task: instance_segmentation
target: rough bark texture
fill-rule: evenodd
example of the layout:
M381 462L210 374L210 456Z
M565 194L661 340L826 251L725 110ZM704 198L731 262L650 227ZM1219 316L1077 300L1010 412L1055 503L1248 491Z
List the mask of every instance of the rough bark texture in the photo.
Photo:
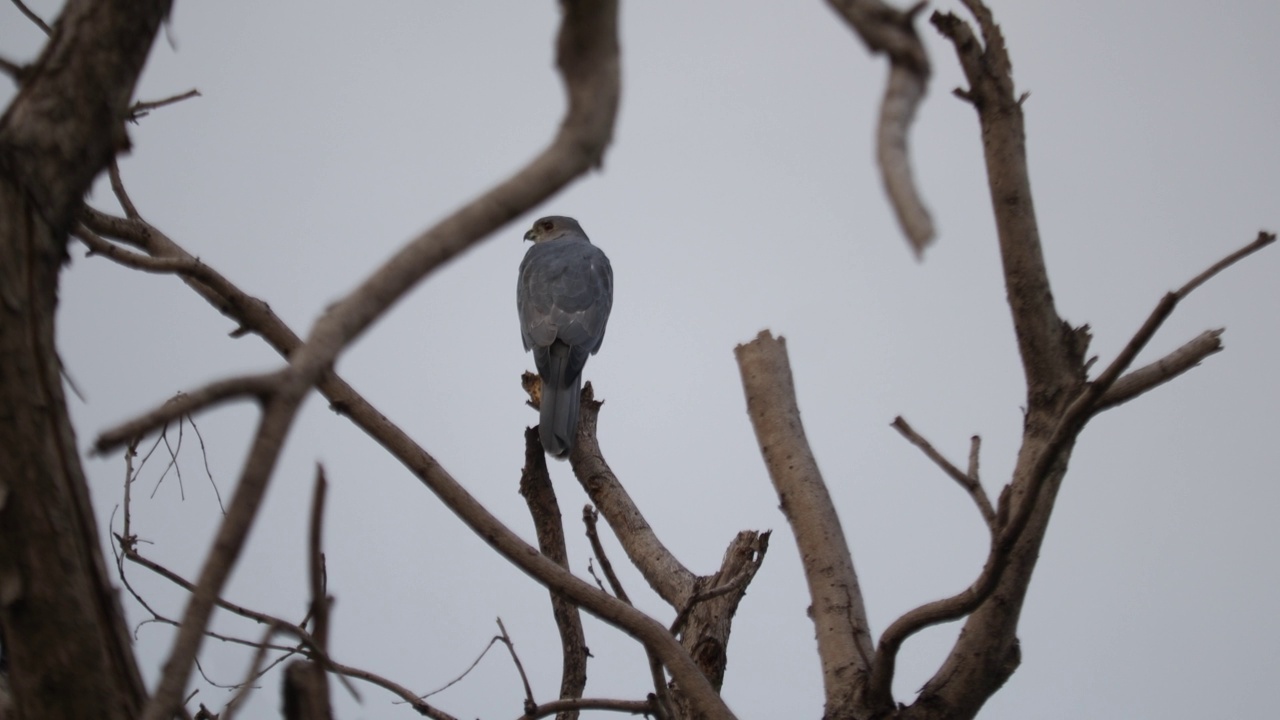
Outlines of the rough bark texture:
M539 550L566 570L570 570L564 533L562 514L546 465L546 456L538 436L538 429L534 427L525 430L525 466L521 476L520 493L525 498L534 521ZM580 613L576 605L558 591L551 589L550 594L553 615L561 638L562 656L562 672L559 699L581 699L587 680L587 662L588 652ZM577 720L578 712L575 708L557 713L557 720Z
M9 660L16 718L135 718L145 696L122 615L101 554L99 536L63 393L53 334L59 271L66 254L67 231L91 181L126 143L123 122L136 81L169 2L81 1L68 2L45 48L0 121L0 356L4 362L0 381L0 616Z
M822 667L825 694L824 719L859 717L867 703L866 691L873 648L858 580L839 519L805 435L798 407L784 339L763 330L756 339L735 349L746 396L747 408L764 460L799 550L811 600L810 616L814 624Z

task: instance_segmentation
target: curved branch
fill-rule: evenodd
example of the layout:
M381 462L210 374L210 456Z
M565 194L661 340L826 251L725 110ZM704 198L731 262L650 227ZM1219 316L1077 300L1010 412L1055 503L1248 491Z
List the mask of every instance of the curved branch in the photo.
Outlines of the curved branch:
M828 4L846 21L872 53L888 54L890 66L877 127L877 159L885 188L899 222L918 259L934 238L934 226L914 181L909 156L907 138L917 110L925 95L931 71L927 53L914 27L914 20L927 3L919 1L903 12L879 0L828 0Z
M922 76L906 66L895 64L890 67L877 127L877 160L885 189L900 225L917 259L921 259L925 250L935 240L935 229L932 218L921 197L912 170L908 145L908 133L927 91L927 75Z
M734 348L743 381L749 415L770 476L799 548L812 602L811 617L815 627L822 666L825 692L825 717L854 717L865 700L865 684L870 671L872 649L864 605L852 559L840 522L806 439L799 412L784 339L763 331L753 341Z

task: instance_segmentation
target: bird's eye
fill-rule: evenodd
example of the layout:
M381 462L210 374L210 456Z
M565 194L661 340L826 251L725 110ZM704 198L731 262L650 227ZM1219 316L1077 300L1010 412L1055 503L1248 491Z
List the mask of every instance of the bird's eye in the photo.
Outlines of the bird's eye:
M544 231L549 231L553 228L553 224L550 220L545 220L539 223L539 228Z

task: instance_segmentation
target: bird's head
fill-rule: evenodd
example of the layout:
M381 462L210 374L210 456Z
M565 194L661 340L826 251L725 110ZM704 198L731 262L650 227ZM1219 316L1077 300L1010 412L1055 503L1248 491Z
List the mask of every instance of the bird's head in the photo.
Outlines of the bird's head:
M525 233L524 240L539 243L574 234L586 237L578 222L573 218L565 216L547 216L537 220L529 231Z

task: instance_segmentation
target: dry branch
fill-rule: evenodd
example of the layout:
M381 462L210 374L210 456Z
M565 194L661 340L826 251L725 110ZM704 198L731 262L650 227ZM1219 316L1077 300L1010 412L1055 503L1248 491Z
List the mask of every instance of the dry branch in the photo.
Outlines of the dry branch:
M525 431L525 463L520 482L520 491L530 510L540 551L567 571L569 567L562 517L557 498L547 470L546 458L535 427ZM581 698L585 688L588 653L580 614L576 606L556 590L550 589L550 596L553 615L560 635L562 652L561 699ZM577 715L566 711L558 720L576 720Z
M977 477L977 458L978 438L974 435L970 458L970 471L966 473L961 471L943 456L924 438L917 433L900 415L891 425L910 442L917 447L968 493L977 506L989 529L995 531L995 513L986 494Z
M927 54L914 26L915 18L926 4L919 1L904 12L878 0L827 0L829 4L857 34L871 52L888 54L890 66L877 127L877 158L884 186L907 240L918 258L933 240L935 232L931 217L921 198L912 174L907 138L918 108L925 96L931 71Z
M864 700L865 683L870 671L872 647L860 588L840 522L808 444L801 421L784 340L763 330L754 341L736 347L735 352L743 380L749 415L770 476L798 546L812 603L811 617L815 627L823 673L826 717L853 717Z
M594 504L605 517L629 558L657 594L674 607L681 607L693 593L696 576L683 565L660 540L609 466L600 450L596 431L601 403L595 400L591 383L583 388L578 433L570 459L575 475Z
M67 408L54 330L60 272L65 260L67 232L94 179L129 142L121 125L131 96L169 2L161 0L67 0L54 27L38 22L50 34L36 61L19 70L22 85L0 117L0 304L0 353L4 366L0 392L0 504L5 512L0 527L0 630L3 639L15 717L52 718L92 715L103 719L135 718L147 695L101 547L101 537ZM38 21L20 1L14 4Z

